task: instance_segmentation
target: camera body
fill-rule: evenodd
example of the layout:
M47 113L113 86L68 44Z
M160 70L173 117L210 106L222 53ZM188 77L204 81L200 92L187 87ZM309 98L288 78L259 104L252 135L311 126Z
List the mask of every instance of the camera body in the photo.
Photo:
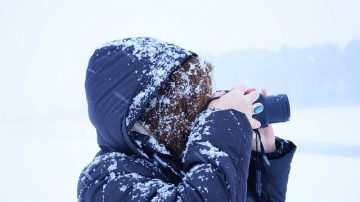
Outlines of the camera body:
M254 102L257 103L261 103L262 107L262 111L258 110L260 112L253 114L253 118L257 119L261 124L261 128L267 127L269 124L281 122L285 122L290 120L290 107L288 98L286 94L283 94L267 96L260 94L259 99Z

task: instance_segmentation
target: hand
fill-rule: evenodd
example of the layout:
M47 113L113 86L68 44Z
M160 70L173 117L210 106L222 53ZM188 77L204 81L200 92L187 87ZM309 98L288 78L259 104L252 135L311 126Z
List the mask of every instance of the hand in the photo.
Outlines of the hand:
M225 94L225 92L222 92L214 93L213 96L221 96L221 97L217 99L210 102L208 106L208 108L215 108L223 110L228 109L232 109L236 110L245 114L249 121L253 129L259 128L261 126L260 122L255 119L252 117L253 113L253 111L252 113L253 108L252 104L259 98L259 93L255 90L250 92L245 95L245 90L247 89L243 86L241 85L235 87L229 92Z
M264 147L265 152L268 153L276 151L275 138L275 134L272 125L269 124L267 127L258 129L260 133L262 142ZM256 151L256 134L254 131L253 136L252 150L255 151ZM245 93L249 93L256 90L255 88L251 88L246 90ZM267 90L263 88L262 93L265 97L267 94ZM258 150L260 149L260 145L258 145Z

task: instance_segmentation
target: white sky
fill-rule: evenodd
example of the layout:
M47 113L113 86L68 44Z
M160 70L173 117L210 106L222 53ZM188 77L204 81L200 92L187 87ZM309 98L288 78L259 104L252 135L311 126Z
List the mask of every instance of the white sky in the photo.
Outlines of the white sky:
M27 1L23 0L1 0L0 15L0 44L1 66L0 85L1 99L0 112L5 117L13 117L13 113L50 111L54 109L73 108L83 107L85 102L83 84L85 70L89 57L97 46L107 41L130 36L151 36L174 43L194 51L206 57L211 57L237 50L260 49L277 50L283 46L296 47L305 47L321 43L330 42L343 47L352 40L360 38L360 0L293 0L257 0L245 1L235 0L231 1L199 0L195 1L143 0L120 1L116 0L103 1L81 0L64 0L60 1L38 0Z
M0 11L1 38L7 45L20 43L31 44L40 44L48 42L66 44L70 43L76 46L87 44L95 45L106 41L129 36L149 35L179 44L203 52L217 54L232 50L247 49L276 49L283 45L299 47L309 46L315 43L330 42L343 45L355 38L360 38L360 0L293 0L261 0L243 1L235 0L229 1L201 0L193 1L189 0L175 1L163 0L141 1L137 0L127 1L112 0L108 1L56 1L43 0L21 1L2 0Z

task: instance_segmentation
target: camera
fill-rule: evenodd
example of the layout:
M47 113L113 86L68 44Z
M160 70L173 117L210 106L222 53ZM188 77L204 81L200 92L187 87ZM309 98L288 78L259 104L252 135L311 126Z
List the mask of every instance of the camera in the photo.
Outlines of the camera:
M267 127L269 124L289 121L290 119L290 107L289 100L286 94L284 94L265 96L259 93L259 98L254 102L253 106L253 110L254 114L253 117L261 123L261 128ZM218 97L214 97L209 100L208 104L213 100L220 98ZM227 92L228 94L229 90L224 90L226 94Z
M289 121L290 117L290 106L288 98L286 94L273 95L267 96L260 94L259 98L254 103L254 113L253 118L257 119L261 124L261 128L267 127L269 124Z

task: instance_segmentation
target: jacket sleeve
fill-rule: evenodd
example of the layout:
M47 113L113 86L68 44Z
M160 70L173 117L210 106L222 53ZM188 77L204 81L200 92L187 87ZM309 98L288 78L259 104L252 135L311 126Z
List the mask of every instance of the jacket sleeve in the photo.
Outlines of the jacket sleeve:
M86 191L80 191L79 201L178 201L245 201L247 189L247 179L251 153L252 130L249 122L244 114L234 110L223 110L207 109L198 116L193 125L182 160L184 176L178 184L169 183L166 178L146 176L142 175L139 166L135 172L130 170L126 173L115 172L105 177L107 183L97 182L100 186L88 186ZM109 169L109 166L105 166L104 172Z
M270 165L268 166L261 163L260 167L262 168L261 171L263 178L261 179L262 183L262 188L260 196L256 195L256 169L259 168L257 164L260 163L256 159L257 152L252 152L248 182L248 186L249 190L248 197L247 201L271 201L282 202L286 200L286 195L289 173L290 173L291 163L293 156L296 150L296 146L290 141L284 140L280 138L276 137L276 147L278 149L274 152L265 154L269 160Z
M245 201L247 189L247 178L251 153L252 135L253 132L249 122L244 114L235 110L214 111L210 110L200 116L196 121L190 135L184 155L183 160L184 167L187 173L183 183L191 185L191 189L189 189L180 194L186 199L188 192L196 191L201 199L211 201Z

